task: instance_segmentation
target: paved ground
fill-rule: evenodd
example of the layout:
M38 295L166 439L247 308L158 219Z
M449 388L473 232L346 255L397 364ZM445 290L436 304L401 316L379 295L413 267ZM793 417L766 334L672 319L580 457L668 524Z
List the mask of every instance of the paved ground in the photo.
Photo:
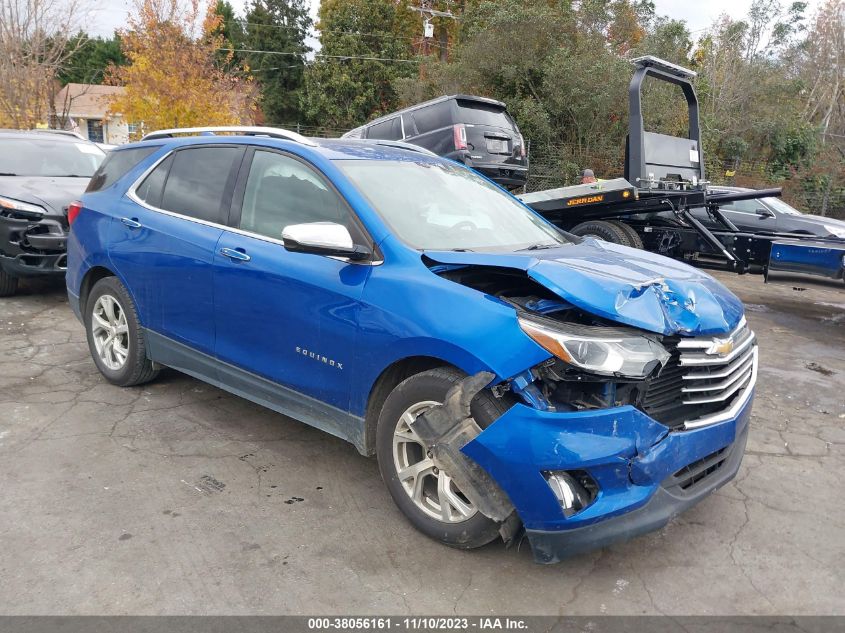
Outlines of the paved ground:
M360 457L352 446L172 371L144 388L122 390L104 383L90 359L81 327L72 316L60 285L28 285L20 296L0 303L0 614L227 614L330 613L711 614L845 614L845 520L841 479L845 464L845 288L795 290L790 286L765 286L759 277L719 276L748 304L749 320L761 339L762 367L749 450L738 479L658 533L553 566L535 566L526 547L507 551L497 544L472 553L451 551L418 535L395 509L380 480L375 462Z

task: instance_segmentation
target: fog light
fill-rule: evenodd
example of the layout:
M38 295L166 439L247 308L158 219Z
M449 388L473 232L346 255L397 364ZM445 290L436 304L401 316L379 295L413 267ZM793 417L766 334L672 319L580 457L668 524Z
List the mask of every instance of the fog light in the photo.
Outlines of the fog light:
M585 471L547 471L543 473L548 484L560 503L564 516L568 518L574 515L589 506L595 499L598 491L598 487L590 476Z

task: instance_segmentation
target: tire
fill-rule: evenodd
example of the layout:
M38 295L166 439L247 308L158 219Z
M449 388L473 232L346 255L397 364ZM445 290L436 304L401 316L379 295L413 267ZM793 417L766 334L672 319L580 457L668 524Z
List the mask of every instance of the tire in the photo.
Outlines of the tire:
M628 234L617 225L608 221L587 221L575 226L570 232L583 237L597 237L603 240L621 245L630 246Z
M98 281L92 289L85 303L84 319L89 349L96 365L101 373L110 383L123 387L139 385L153 380L159 372L147 357L145 340L142 333L134 304L127 290L116 277L107 277Z
M434 404L442 403L448 391L467 376L461 372L451 368L437 368L411 376L394 388L386 400L378 420L376 445L379 468L383 479L395 503L415 528L427 536L449 546L461 549L472 549L488 544L498 536L499 524L475 510L454 486L447 473L427 468L428 473L404 482L400 480L399 467L406 464L415 465L427 460L422 446L409 439L394 446L394 435L397 430L411 429L401 418L410 411L412 419ZM472 415L481 428L486 428L509 408L512 401L495 398L490 390L484 390L475 397L471 405ZM439 483L444 476L444 487L449 489L449 498L463 502L464 510L474 510L470 515L463 515L458 506L442 502ZM418 479L423 492L419 502L412 499L412 492L406 485L415 490ZM451 521L444 520L442 510L445 505ZM438 506L441 510L441 518L435 518ZM412 431L408 431L402 437L408 438ZM414 413L415 406L423 407ZM437 501L433 497L433 493L438 495Z
M18 287L18 278L11 275L0 269L0 297L8 297L16 294Z
M628 236L629 246L639 249L643 249L644 245L640 236L634 228L622 221L617 220L609 222L619 227Z

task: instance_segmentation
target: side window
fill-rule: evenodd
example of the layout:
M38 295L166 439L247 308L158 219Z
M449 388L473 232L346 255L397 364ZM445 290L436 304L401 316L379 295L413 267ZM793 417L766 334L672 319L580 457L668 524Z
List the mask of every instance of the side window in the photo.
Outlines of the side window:
M332 222L342 224L348 228L354 237L358 232L353 226L347 207L339 197L316 172L296 159L277 153L258 150L254 154L246 185L239 228L275 239L281 239L283 229L288 225L316 222Z
M411 118L410 114L404 114L401 116L402 120L402 124L404 127L404 136L408 137L416 135L413 119Z
M153 207L161 208L161 199L165 182L167 177L168 171L173 160L173 155L171 154L152 171L136 189L136 196Z
M114 150L110 152L90 180L85 192L95 192L110 186L124 175L142 160L160 148L160 146L152 146L150 147L140 147L123 150Z
M762 206L757 200L744 200L742 201L735 201L725 204L722 208L725 210L750 214L755 214L757 208Z
M373 139L392 140L403 140L401 121L398 116L393 118L373 125L368 128L367 138Z
M174 154L161 198L160 208L199 219L223 224L222 204L226 187L236 163L240 158L243 150L238 147L203 147L178 150Z
M424 134L451 125L451 101L446 101L421 108L412 112L412 116L419 134Z

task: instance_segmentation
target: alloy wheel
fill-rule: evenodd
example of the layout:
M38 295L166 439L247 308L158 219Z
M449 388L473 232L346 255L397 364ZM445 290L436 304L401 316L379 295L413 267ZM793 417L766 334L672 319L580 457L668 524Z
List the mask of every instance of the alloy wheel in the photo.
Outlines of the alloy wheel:
M129 337L128 326L125 313L119 301L111 295L105 294L96 299L92 312L92 335L96 351L100 359L107 368L113 371L120 370L126 363L129 352Z
M436 467L426 447L413 429L413 422L428 409L441 403L433 401L423 401L410 406L400 417L395 427L393 439L393 455L395 470L402 487L417 507L430 517L445 523L459 523L467 520L476 514L477 508L462 494L448 474Z

